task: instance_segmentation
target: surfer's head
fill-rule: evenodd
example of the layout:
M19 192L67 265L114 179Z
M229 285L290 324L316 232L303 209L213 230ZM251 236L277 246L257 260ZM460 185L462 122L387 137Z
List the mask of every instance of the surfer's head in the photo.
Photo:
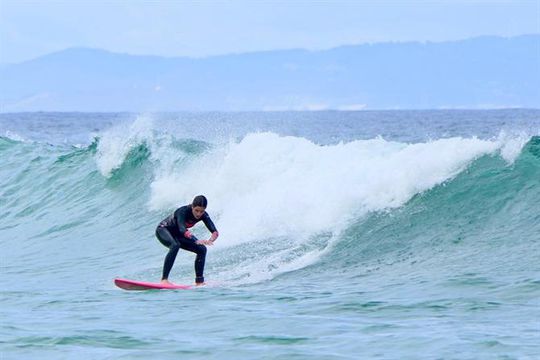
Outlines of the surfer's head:
M191 206L192 204L192 211L193 215L196 219L200 219L203 215L207 206L208 202L206 197L202 195L197 195L193 200Z

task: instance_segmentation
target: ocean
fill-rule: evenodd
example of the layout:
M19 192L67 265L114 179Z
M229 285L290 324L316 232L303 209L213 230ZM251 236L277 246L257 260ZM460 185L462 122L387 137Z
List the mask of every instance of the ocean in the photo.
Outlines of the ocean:
M0 242L1 247L0 358L4 359L540 359L540 110L506 109L498 110L365 111L206 113L0 113ZM205 274L209 286L192 290L127 292L113 286L114 277L159 282L166 250L153 235L157 224L178 207L189 203L198 193L208 196L208 211L220 232L219 240L208 251ZM187 285L194 282L193 253L180 251L169 280ZM199 239L210 236L202 223L193 228Z

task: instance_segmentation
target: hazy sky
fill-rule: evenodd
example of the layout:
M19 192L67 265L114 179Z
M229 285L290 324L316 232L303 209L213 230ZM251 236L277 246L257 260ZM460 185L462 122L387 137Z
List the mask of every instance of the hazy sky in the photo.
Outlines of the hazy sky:
M169 56L203 56L251 51L296 48L324 49L346 44L388 41L437 41L462 39L482 35L512 36L521 34L540 33L540 0L482 1L444 0L388 1L293 1L128 1L96 0L90 1L0 0L0 63L18 62L70 47L91 47L132 54L147 54Z

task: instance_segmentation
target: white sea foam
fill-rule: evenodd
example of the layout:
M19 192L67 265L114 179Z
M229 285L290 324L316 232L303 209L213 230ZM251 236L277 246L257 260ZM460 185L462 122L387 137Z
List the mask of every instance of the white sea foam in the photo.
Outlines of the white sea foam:
M503 159L509 164L513 164L521 152L523 148L530 139L530 136L524 132L521 132L517 134L511 134L505 131L501 131L498 137L498 141L500 144L500 154Z
M238 143L234 142L225 147L211 152L192 162L178 172L157 176L152 185L152 196L149 204L153 209L166 208L188 202L195 194L204 193L210 200L209 212L219 215L220 229L229 235L233 244L251 239L278 236L305 237L331 229L339 231L350 218L368 212L401 206L413 196L451 178L460 172L472 161L482 155L493 153L502 145L498 142L475 139L450 138L433 141L428 143L408 144L386 141L380 138L326 146L320 146L302 138L284 137L271 133L249 134Z
M6 130L4 133L4 137L5 137L11 140L21 142L29 142L25 138L18 134L12 131Z
M151 118L147 116L139 116L136 120L130 123L123 123L109 129L101 135L99 140L96 158L97 167L102 175L108 177L111 175L112 171L120 167L131 149L135 146L152 139L152 131L153 123Z

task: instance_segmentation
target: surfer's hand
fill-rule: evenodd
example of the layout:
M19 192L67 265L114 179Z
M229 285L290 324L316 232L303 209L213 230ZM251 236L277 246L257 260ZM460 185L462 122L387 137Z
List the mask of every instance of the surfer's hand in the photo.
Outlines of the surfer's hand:
M211 245L209 246L213 245L213 242L209 240L198 240L197 239L196 244L201 245Z

